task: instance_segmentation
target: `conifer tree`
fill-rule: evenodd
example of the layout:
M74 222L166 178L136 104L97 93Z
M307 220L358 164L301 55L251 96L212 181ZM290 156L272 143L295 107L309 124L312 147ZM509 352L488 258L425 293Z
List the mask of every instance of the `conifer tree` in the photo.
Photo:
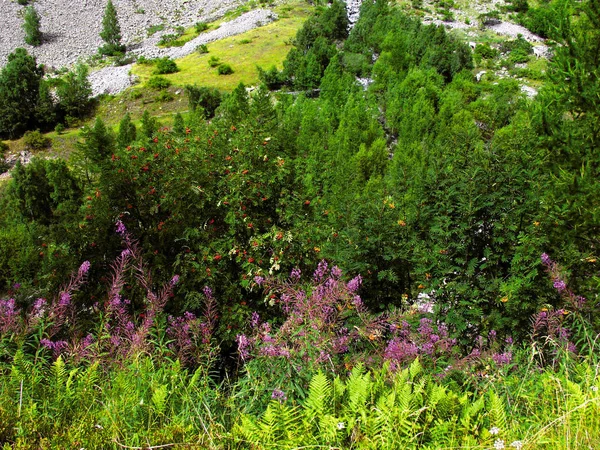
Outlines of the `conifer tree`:
M100 36L106 43L106 45L102 46L99 50L101 54L109 56L114 56L125 51L125 47L121 42L121 31L117 16L117 12L111 0L108 0L102 21L102 29Z
M25 42L30 45L35 46L41 45L41 40L42 34L40 28L40 23L41 19L38 13L33 6L28 6L25 10L24 17L24 21L23 28L25 32Z
M126 113L119 125L119 130L117 138L117 144L119 148L124 148L131 144L136 138L137 132L135 124L132 123L129 113Z

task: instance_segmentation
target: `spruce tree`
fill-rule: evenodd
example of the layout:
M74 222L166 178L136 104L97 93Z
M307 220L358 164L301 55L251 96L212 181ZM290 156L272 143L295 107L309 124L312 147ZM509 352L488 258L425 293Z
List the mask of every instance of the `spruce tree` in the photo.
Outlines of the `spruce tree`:
M125 51L125 47L121 42L121 31L117 16L117 12L111 0L108 0L108 2L104 12L102 23L102 30L99 36L107 43L99 49L101 54L110 56L114 56Z
M41 38L42 36L40 28L40 22L41 20L39 15L33 6L28 6L25 10L24 17L24 21L23 28L25 32L25 42L30 45L35 46L41 45Z
M120 148L124 148L131 144L136 138L137 132L135 124L131 120L130 114L126 113L119 125L119 130L117 138L117 146Z

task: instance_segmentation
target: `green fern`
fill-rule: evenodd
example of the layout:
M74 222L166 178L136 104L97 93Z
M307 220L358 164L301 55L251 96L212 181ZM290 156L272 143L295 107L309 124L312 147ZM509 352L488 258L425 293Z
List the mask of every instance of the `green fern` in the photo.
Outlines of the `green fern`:
M488 396L488 409L489 421L490 427L497 427L502 430L505 430L507 424L505 406L503 399L497 395L497 394L494 390L490 390Z

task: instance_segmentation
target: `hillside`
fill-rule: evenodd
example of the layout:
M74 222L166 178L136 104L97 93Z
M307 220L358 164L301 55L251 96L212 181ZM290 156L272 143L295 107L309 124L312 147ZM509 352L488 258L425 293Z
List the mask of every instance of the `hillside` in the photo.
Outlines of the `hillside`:
M0 185L0 447L7 450L80 448L325 449L400 449L541 450L597 448L600 444L600 121L600 0L440 0L319 2L292 0L270 5L240 4L213 22L199 22L140 44L124 56L118 40L105 55L48 75L24 49L16 49L0 73L0 137L0 151L15 163Z
M67 0L38 0L33 4L41 16L41 30L43 34L43 44L39 47L32 47L24 44L24 37L22 13L24 7L12 0L3 0L0 4L0 15L3 21L3 34L0 40L0 67L5 64L7 55L16 48L25 46L31 54L35 55L39 63L55 68L71 65L81 58L85 59L95 54L102 43L100 36L102 18L106 2L102 0L87 0L74 2ZM122 32L124 43L131 48L136 48L151 38L156 43L161 34L172 33L176 26L188 27L199 21L212 21L220 17L227 11L241 4L236 0L116 0L114 3L117 10ZM164 28L149 38L149 29Z

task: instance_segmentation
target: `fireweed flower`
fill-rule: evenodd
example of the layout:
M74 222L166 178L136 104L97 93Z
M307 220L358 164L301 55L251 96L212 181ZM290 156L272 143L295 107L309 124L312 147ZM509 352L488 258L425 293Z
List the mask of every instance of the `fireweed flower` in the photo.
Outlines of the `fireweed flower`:
M59 306L67 306L70 304L71 298L70 294L68 292L64 292L60 294Z
M173 287L178 283L179 279L179 275L174 275L170 282L171 287Z
M249 359L250 355L251 342L250 341L245 335L241 334L242 335L237 335L236 340L238 344L238 350L241 360L245 360Z
M541 257L541 262L546 266L550 266L552 263L552 261L547 253L542 253Z
M260 324L260 316L256 311L252 313L251 322L251 327L253 328L257 328Z
M301 270L297 268L295 268L291 271L290 278L296 281L300 279L301 277Z
M255 283L259 286L263 284L264 280L264 277L258 276L258 275L254 277L254 279Z
M82 276L88 273L89 270L91 266L91 263L88 261L84 261L81 265L79 269L79 275Z
M356 292L360 286L362 282L362 276L358 275L347 283L347 289L352 293Z
M122 236L127 232L127 230L125 226L121 220L118 220L116 223L116 233Z
M557 279L556 281L555 279L553 286L557 291L562 292L566 290L566 284L563 280Z

